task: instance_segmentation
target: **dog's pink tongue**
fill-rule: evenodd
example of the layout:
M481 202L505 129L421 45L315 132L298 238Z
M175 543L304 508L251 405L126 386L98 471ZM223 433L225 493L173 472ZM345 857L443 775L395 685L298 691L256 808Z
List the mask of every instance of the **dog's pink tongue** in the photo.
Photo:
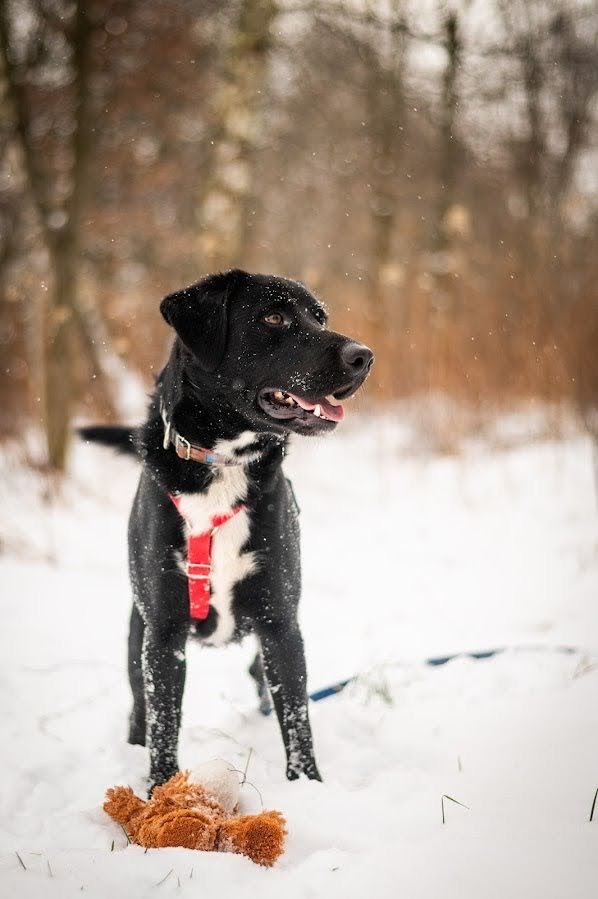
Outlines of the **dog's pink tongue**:
M321 417L337 422L343 420L344 416L344 409L342 405L334 405L325 399L320 400L317 404L300 397L293 394L289 394L301 408L307 411L312 412L319 404Z

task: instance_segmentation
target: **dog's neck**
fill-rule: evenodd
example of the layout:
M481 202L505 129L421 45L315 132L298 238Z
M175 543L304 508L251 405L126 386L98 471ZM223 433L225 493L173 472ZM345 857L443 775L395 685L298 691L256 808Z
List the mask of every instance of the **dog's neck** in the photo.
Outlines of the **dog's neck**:
M156 399L164 426L169 425L189 443L204 448L233 462L248 463L258 458L270 447L284 442L284 438L272 433L256 431L252 424L225 399L214 393L204 399L196 390L191 391L185 384L175 397L169 395L163 388L156 391Z
M284 457L287 441L285 437L269 433L251 431L251 425L231 406L212 397L209 402L203 402L198 394L178 385L176 391L169 391L167 386L159 380L153 396L148 419L142 431L142 442L144 455L158 475L163 486L169 491L194 492L205 490L226 466L217 464L205 464L178 455L173 444L165 442L165 427L167 423L190 444L203 448L222 458L246 468L256 489L267 488L267 483L279 467Z

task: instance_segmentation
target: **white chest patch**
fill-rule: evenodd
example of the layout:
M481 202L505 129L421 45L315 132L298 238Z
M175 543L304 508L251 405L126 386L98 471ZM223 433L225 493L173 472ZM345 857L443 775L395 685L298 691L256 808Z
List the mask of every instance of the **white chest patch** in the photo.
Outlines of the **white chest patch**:
M250 534L250 513L242 509L214 533L212 542L211 605L219 614L215 631L204 641L208 644L218 646L227 643L234 633L235 623L232 607L233 591L235 584L254 571L258 565L253 552L241 552ZM202 534L211 528L213 516L225 515L245 500L247 495L248 480L245 466L219 466L215 478L205 493L180 494L179 509L187 524L187 534ZM235 449L249 446L255 437L251 432L244 432L234 441L221 441L213 448L217 452L233 455ZM183 560L180 567L184 570Z

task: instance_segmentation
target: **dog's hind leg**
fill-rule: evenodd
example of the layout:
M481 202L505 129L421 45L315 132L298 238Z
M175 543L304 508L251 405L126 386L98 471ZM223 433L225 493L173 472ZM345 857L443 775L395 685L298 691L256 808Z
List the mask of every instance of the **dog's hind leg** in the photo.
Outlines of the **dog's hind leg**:
M131 612L128 645L128 673L133 699L133 705L130 717L128 743L145 746L146 740L146 713L141 654L142 650L144 630L144 622L134 601Z
M258 650L248 670L249 673L255 683L258 696L260 712L264 715L268 715L272 708L269 691L265 675L261 654Z

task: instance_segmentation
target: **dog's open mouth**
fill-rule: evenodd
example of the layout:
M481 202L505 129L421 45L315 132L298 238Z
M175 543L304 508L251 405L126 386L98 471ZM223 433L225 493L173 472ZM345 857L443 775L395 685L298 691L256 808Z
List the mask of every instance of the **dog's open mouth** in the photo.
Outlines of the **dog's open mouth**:
M333 395L330 395L311 401L290 392L274 388L265 388L258 393L258 404L265 413L272 418L286 420L300 418L304 420L317 419L336 423L341 421L344 417L344 408Z

